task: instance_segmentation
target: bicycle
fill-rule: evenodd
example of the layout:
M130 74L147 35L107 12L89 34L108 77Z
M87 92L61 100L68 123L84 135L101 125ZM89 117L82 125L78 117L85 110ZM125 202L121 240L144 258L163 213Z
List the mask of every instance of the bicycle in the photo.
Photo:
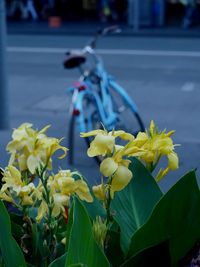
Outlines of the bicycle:
M72 93L72 100L70 108L69 130L68 134L69 160L69 164L73 164L74 160L74 137L76 124L79 128L79 132L86 132L104 127L108 131L120 129L134 134L135 136L139 131L143 131L145 130L143 122L140 116L136 105L126 92L115 80L112 76L107 73L104 67L103 62L99 55L97 55L95 50L98 38L107 34L118 32L119 28L116 26L111 26L97 31L95 35L89 43L80 51L68 51L66 54L67 56L64 62L64 66L66 69L79 68L81 75L79 79L74 86L69 88L68 91ZM87 66L88 58L90 57L94 64L91 68ZM90 142L90 138L84 138L89 146ZM129 120L128 124L126 121L127 117ZM99 162L98 157L97 160Z

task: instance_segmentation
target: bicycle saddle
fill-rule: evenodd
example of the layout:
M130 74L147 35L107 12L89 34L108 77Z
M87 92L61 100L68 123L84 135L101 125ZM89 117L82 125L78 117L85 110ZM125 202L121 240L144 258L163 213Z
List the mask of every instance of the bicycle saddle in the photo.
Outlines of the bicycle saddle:
M66 55L67 56L66 59L65 58L63 65L64 63L64 68L69 69L78 67L82 64L85 63L86 59L86 56L83 54L79 53L67 52Z

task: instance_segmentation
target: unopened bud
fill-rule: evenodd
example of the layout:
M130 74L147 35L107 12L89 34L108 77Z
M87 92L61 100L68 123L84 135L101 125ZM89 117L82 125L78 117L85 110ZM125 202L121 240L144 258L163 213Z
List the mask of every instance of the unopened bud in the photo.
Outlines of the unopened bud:
M104 247L104 243L106 236L107 232L107 228L106 223L102 221L101 217L97 216L95 221L93 223L93 231L96 242L103 248Z

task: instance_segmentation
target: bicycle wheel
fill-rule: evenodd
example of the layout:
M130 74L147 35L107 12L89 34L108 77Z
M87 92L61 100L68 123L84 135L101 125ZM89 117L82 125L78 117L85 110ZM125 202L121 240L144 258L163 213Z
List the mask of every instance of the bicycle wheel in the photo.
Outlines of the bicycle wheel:
M69 123L68 136L68 149L69 147L68 160L68 161L71 166L74 162L74 152L77 152L75 145L80 142L80 132L89 132L89 131L102 128L101 120L99 112L96 105L94 101L90 95L85 94L82 99L81 101L80 108L80 115L74 114L74 107L71 108L70 113ZM93 139L93 137L89 137L87 138L83 138L85 141L88 148L90 144ZM94 157L98 164L101 161L99 157Z
M114 83L109 87L109 91L112 98L113 106L114 111L117 113L117 121L115 126L115 130L123 130L134 135L135 137L141 130L141 132L145 131L145 128L142 120L133 101L132 100L124 90L115 83Z

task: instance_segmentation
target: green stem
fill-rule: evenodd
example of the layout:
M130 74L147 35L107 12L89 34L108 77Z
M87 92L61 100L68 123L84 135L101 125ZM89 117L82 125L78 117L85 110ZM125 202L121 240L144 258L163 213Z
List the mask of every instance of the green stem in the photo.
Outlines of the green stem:
M107 217L106 222L107 227L112 220L112 216L110 212L111 197L110 192L110 188L112 180L112 177L110 177L107 184L108 186L108 190L105 202L106 212Z
M54 252L53 238L54 230L54 226L52 226L52 202L50 196L50 192L47 185L48 180L48 176L46 175L46 171L47 165L45 165L40 174L41 181L43 185L44 189L44 199L47 204L48 208L48 214L47 223L49 231L48 238L46 239L48 247L49 247L50 253L50 258L53 250ZM47 258L45 262L49 261L48 260ZM46 262L45 264L47 264Z

